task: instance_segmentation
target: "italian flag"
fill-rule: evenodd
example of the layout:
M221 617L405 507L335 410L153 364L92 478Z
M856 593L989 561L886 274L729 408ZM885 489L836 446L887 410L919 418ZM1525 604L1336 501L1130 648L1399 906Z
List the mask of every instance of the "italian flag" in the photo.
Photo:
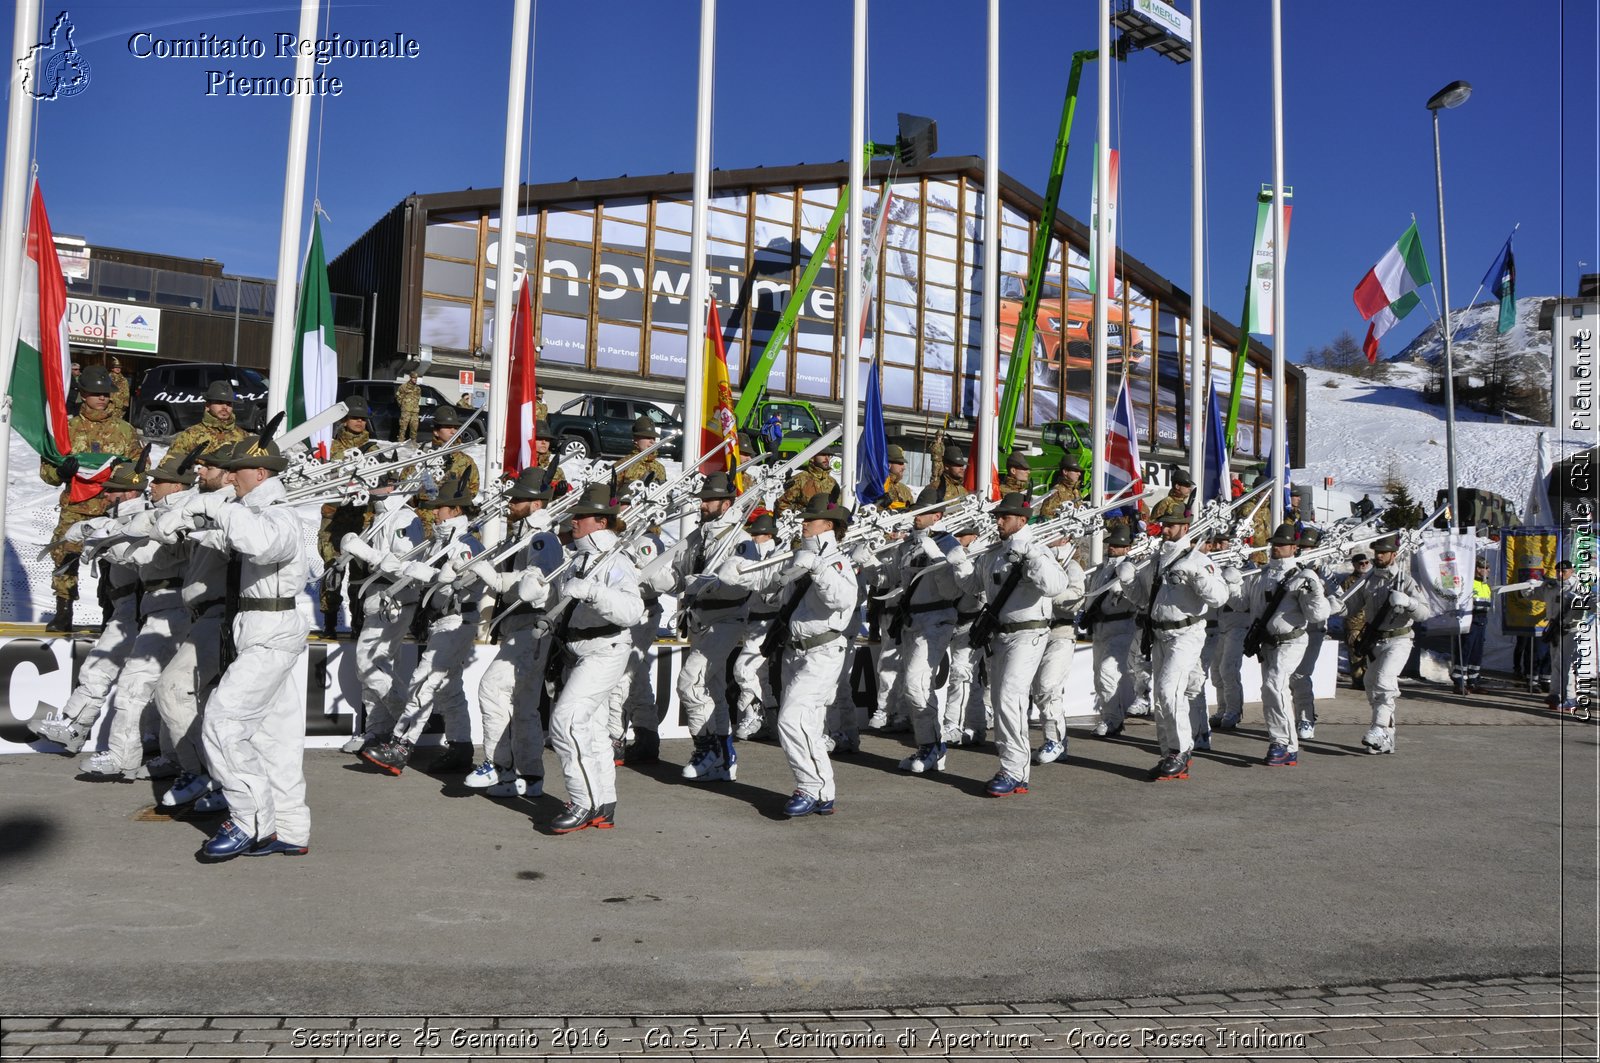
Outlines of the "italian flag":
M1363 318L1370 322L1363 348L1370 364L1376 362L1379 339L1419 303L1418 288L1432 282L1414 220L1396 244L1363 278L1354 291L1354 301Z
M66 317L67 291L38 181L33 182L18 315L19 332L10 382L13 426L45 461L58 464L71 453L66 397L71 365ZM95 496L114 465L113 454L87 453L79 455L80 471L70 485L70 501L79 502Z
M284 428L291 428L330 408L337 399L337 362L332 304L320 231L320 220L314 213L312 237L301 284L296 336L296 351L292 361L287 400L288 408ZM313 451L326 454L332 442L333 431L330 425L313 434L308 442Z

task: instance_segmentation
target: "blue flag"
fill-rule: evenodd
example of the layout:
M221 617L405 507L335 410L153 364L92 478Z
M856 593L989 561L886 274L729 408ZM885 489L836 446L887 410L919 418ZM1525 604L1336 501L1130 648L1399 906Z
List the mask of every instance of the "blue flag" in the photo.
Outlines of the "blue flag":
M865 413L857 459L857 476L856 495L861 504L878 503L885 495L888 469L886 432L880 382L880 370L875 359L869 371L865 402Z
M1203 499L1209 501L1214 499L1231 500L1231 470L1222 417L1222 401L1214 391L1211 395Z
M1487 287L1500 302L1498 333L1503 334L1509 331L1515 323L1515 268L1511 236L1506 242L1481 282L1481 286Z

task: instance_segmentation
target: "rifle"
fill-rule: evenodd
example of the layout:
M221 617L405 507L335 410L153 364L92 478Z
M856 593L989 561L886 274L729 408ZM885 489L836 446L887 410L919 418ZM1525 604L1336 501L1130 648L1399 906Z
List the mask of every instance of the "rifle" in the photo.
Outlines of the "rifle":
M1386 597L1384 604L1377 614L1366 623L1359 638L1350 646L1351 652L1364 657L1370 657L1380 638L1379 632L1386 628L1393 607L1390 599ZM1401 564L1421 544L1424 532L1439 516L1448 514L1449 506L1447 502L1438 508L1417 527L1400 532L1396 555L1390 567ZM1355 591L1370 584L1379 569L1375 566L1367 576L1337 598L1340 605Z
M1274 588L1267 600L1264 612L1253 619L1244 637L1243 651L1246 656L1258 657L1271 620L1277 613L1289 590L1291 582L1301 576L1301 571L1298 567L1286 573L1284 577Z

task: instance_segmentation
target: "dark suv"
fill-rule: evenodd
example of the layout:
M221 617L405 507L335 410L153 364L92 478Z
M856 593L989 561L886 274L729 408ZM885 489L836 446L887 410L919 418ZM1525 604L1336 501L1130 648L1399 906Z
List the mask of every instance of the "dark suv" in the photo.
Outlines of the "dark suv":
M372 416L369 425L369 433L377 439L394 440L399 421L400 412L396 396L398 381L373 379L341 380L336 397L342 402L352 395L360 395L366 399ZM453 405L440 391L426 383L418 383L421 390L419 409L419 433L429 431L429 422L436 406ZM483 417L466 432L469 439L477 439L483 435Z
M157 366L145 371L131 394L130 421L147 438L168 437L199 422L204 412L204 395L211 384L216 380L231 381L236 394L235 418L245 428L259 428L262 424L268 397L268 379L256 370L223 363L176 362Z

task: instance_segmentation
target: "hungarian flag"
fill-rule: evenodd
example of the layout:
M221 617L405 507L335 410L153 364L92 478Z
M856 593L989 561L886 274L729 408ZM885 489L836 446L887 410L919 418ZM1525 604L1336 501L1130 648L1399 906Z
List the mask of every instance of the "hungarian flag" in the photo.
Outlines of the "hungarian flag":
M513 476L534 463L537 391L535 377L535 351L531 302L531 281L525 277L514 313L511 330L510 369L507 420L503 461L505 473Z
M1500 307L1497 330L1500 335L1508 332L1515 325L1515 266L1512 248L1512 238L1508 237L1506 243L1482 280L1480 286L1487 287L1499 301Z
M713 296L709 306L706 347L706 367L701 452L708 452L726 440L732 441L723 452L723 470L732 472L742 461L739 451L737 425L733 411L734 403L716 301ZM719 470L702 467L702 472Z
M1418 288L1432 281L1414 220L1394 247L1363 278L1354 291L1354 301L1363 318L1371 323L1362 347L1370 364L1377 362L1378 340L1401 319L1420 303Z
M1105 456L1107 464L1107 498L1127 489L1129 494L1136 495L1143 493L1142 464L1138 442L1137 424L1131 402L1128 376L1123 374L1105 442ZM1129 507L1119 507L1119 512L1130 515Z
M302 277L296 335L296 349L291 365L287 402L288 408L284 428L291 428L330 408L336 402L337 382L337 362L332 304L320 231L320 220L314 213L311 243ZM313 450L327 453L332 441L333 432L330 425L313 434L309 441Z

